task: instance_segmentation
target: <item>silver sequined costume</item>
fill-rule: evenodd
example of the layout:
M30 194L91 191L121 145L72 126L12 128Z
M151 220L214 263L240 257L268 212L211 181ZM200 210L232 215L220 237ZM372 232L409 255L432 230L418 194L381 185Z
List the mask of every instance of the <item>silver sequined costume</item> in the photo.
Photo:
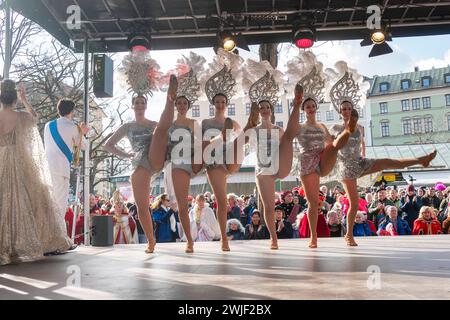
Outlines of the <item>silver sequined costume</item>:
M218 122L213 119L207 119L202 122L202 131L203 137L206 131L211 134L213 138L221 134L222 129L223 131L224 124ZM218 168L216 167L222 166L225 170L229 171L228 170L225 164L226 158L226 156L227 144L223 144L223 162L221 165L220 163L208 164L206 166L207 169ZM211 158L215 157L215 150L212 150L211 154ZM207 161L207 159L204 160Z
M174 123L169 129L168 134L169 132L169 139L167 153L167 160L172 162L172 169L179 169L183 170L192 175L193 175L192 166L192 158L194 154L194 133L190 127L181 125L177 125ZM181 150L181 154L176 154L177 158L176 160L182 163L175 163L175 159L172 158L172 151L175 146L182 141L187 141L190 140L191 153L188 157L186 164L183 160L184 155ZM179 133L183 136L176 135L180 138L173 137L174 141L172 139L173 134L178 129L182 129L183 131Z
M127 137L135 154L132 161L132 165L135 170L139 165L152 173L153 171L150 166L148 158L148 153L156 124L149 126L145 126L132 121L133 122L128 122L122 125L106 143L104 149L109 152L114 154L120 157L127 158L128 154L116 147L116 144L125 137Z
M343 148L338 151L338 154L335 168L331 174L338 180L348 180L360 178L366 172L371 169L376 160L374 159L369 159L361 157L361 140L362 136L359 128L353 133L351 133L347 144ZM330 129L330 133L335 137L344 131L344 126L336 124Z
M268 175L274 175L278 173L279 165L279 153L280 135L276 135L272 136L270 129L264 129L260 127L256 127L257 137L257 146L256 150L257 160L255 171L256 175L257 176L261 174ZM271 153L273 147L275 151L275 155ZM275 127L274 130L279 130L279 127ZM266 160L270 159L270 161Z
M300 147L300 176L304 176L316 172L320 175L320 156L325 147L326 136L325 132L321 127L317 127L313 125L306 123L300 124L300 130L297 139L299 143Z

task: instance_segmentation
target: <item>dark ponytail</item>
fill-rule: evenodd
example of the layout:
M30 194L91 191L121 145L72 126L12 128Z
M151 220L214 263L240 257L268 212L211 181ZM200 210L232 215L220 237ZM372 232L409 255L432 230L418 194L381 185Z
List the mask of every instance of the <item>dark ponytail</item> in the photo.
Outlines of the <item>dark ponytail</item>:
M0 89L0 103L7 106L11 105L15 102L17 101L17 92L15 84L15 82L11 80L5 80L1 82Z

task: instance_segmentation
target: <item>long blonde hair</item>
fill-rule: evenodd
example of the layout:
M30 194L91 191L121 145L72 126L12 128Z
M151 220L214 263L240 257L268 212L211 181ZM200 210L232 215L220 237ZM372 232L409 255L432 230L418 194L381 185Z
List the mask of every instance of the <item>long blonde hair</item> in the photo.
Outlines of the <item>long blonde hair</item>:
M151 205L151 209L154 210L158 209L162 204L164 200L168 197L168 194L164 193L160 195L156 198L156 199Z
M433 208L429 206L422 206L419 212L419 214L418 219L423 220L425 220L424 215L423 217L424 212L425 212L429 210L433 210ZM431 220L433 217L433 213L431 213L430 216Z

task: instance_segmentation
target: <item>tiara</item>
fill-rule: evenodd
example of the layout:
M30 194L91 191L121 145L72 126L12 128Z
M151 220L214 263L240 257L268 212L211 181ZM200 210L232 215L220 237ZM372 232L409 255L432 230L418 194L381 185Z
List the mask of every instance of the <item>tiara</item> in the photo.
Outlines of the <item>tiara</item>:
M192 69L189 72L180 77L178 87L177 93L177 97L185 97L189 102L191 106L197 101L198 97L198 93L200 90L200 85L197 78L196 73L195 75Z
M119 69L125 78L127 83L129 86L128 91L129 93L133 92L134 97L138 95L143 96L152 96L152 92L159 89L159 84L161 76L160 68L156 60L152 59L148 51L133 51L125 56L122 62L122 68Z
M278 100L277 94L279 90L279 86L276 82L273 75L271 75L269 71L266 71L265 75L252 84L249 90L249 96L251 101L259 103L261 101L265 100L270 102L273 107L276 104Z
M339 113L339 106L345 101L351 102L355 107L359 103L362 97L359 84L353 79L353 74L346 71L343 77L338 80L332 87L329 94L330 95L330 99L336 111Z
M304 91L303 102L309 99L314 100L317 104L324 99L325 83L325 79L322 74L318 70L316 66L314 66L309 73L298 81L297 84L302 86Z
M233 89L236 84L236 80L232 77L231 70L225 65L220 71L216 73L206 81L205 88L205 93L209 101L213 105L214 103L213 98L218 94L224 94L229 101L234 93Z

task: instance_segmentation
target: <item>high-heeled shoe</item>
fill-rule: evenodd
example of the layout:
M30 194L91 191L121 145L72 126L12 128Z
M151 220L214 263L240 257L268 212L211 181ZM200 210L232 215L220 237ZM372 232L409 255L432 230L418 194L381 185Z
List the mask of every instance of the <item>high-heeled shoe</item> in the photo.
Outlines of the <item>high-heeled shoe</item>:
M277 250L279 249L278 244L276 241L274 242L275 241L271 241L270 245L270 249L273 250Z
M194 243L189 243L189 242L186 244L185 253L193 253L194 251Z
M421 161L420 161L423 167L427 167L429 166L431 161L435 158L437 154L437 150L435 148L431 153L421 158Z
M346 242L347 246L358 246L358 245L355 241L353 237L350 237L346 235L344 238Z
M222 251L227 252L231 251L230 250L229 243L227 242L224 243L223 241L221 247Z
M152 240L154 241L149 242L146 251L145 249L145 253L149 254L154 252L155 247L156 243L156 240Z
M315 248L319 247L317 245L317 239L314 243L311 239L308 246L310 248Z

